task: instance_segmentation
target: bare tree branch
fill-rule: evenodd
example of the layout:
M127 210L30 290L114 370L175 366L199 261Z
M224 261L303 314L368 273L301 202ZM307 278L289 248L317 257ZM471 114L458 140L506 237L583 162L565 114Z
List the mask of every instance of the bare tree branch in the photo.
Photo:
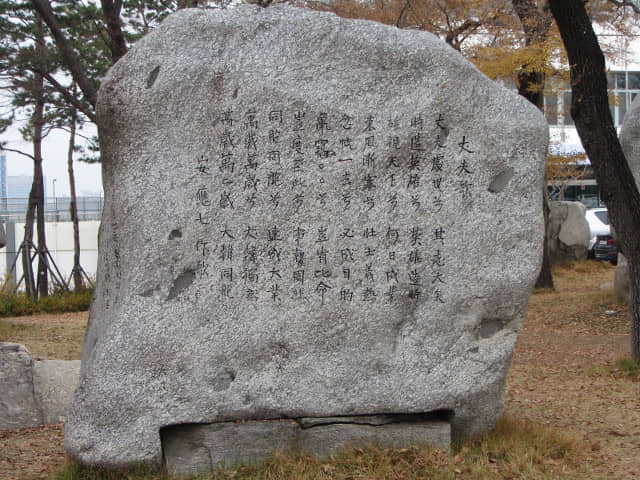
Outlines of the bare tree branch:
M406 14L406 13L410 7L410 0L406 0L406 2L401 11L396 22L396 27L398 28L402 28L402 21Z
M58 92L70 103L76 108L89 118L90 121L96 123L96 119L95 112L89 109L81 102L74 96L70 94L68 89L59 83L51 74L47 73L41 72L43 76L52 87Z
M3 151L12 152L26 157L34 161L35 161L35 157L32 155L21 151L16 149L8 148L1 144L0 145L0 150Z

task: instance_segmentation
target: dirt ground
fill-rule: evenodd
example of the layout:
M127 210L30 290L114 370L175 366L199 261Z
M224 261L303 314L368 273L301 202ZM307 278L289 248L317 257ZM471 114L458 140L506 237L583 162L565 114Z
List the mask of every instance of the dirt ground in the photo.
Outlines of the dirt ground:
M615 303L611 287L600 288L613 280L613 268L589 262L586 266L563 269L554 273L557 292L538 293L532 296L523 328L517 344L508 380L505 409L508 414L561 430L577 438L587 452L589 479L640 479L640 378L626 377L617 365L617 360L629 354L628 308ZM64 464L63 424L28 429L0 431L0 480L27 480L44 478ZM86 314L76 314L67 317L59 316L54 322L70 324L70 329L76 329L86 318ZM46 356L47 341L25 342L34 355ZM11 319L15 327L23 322L33 326L51 321L47 318ZM0 335L0 340L19 341L19 335L12 340ZM74 347L67 350L79 352L78 348Z

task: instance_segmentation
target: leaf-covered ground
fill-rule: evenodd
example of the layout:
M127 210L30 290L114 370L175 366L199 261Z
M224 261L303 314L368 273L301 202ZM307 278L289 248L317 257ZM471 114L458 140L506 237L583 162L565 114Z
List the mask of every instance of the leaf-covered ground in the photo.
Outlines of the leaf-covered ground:
M567 456L544 454L543 466L535 466L528 475L521 459L513 458L517 452L512 445L514 456L487 454L482 462L467 468L470 449L498 448L490 443L467 447L447 458L437 454L434 458L443 465L441 472L431 478L524 478L640 479L640 379L637 373L621 366L619 360L629 354L628 307L616 303L612 290L613 268L605 263L585 262L554 269L555 292L537 292L531 298L524 327L518 341L508 380L505 415L508 421L501 426L507 438L524 425L541 426L574 441L576 449L570 462ZM16 431L0 431L0 480L26 480L44 478L64 465L63 425L55 425ZM79 347L87 313L5 319L0 326L0 341L13 341L26 344L34 356L51 356L57 352L60 358L79 358ZM393 473L364 473L356 476L339 474L336 465L323 465L323 478L398 478L398 470L386 470ZM405 469L402 478L430 478ZM538 475L542 468L548 473Z

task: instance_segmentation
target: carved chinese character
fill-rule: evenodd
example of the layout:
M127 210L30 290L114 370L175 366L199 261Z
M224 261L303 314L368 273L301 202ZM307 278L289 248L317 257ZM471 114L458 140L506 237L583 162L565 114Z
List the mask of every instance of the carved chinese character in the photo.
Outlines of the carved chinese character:
M345 302L352 302L353 298L353 291L349 289L343 287L340 291L340 301Z
M283 110L279 109L277 110L273 110L269 112L268 118L270 122L274 123L278 123L282 124L283 122L283 116L282 111Z
M222 244L220 250L220 260L225 261L232 261L233 257L233 245L231 244Z
M235 237L233 236L231 231L226 224L225 225L221 231L220 230L221 235L221 239L229 238L231 239L235 239Z
M226 112L222 112L220 122L224 125L231 127L233 126L233 124L232 111L224 111Z
M463 136L462 140L458 145L460 148L460 152L474 153L473 151L469 149L469 143L470 142L466 141L466 136Z
M386 279L388 283L392 282L398 283L398 273L399 272L392 268L384 273L386 273Z
M274 226L266 230L267 236L267 238L269 242L280 241L282 241L282 238L280 229L278 226Z
M340 250L340 263L343 264L346 262L352 262L354 261L354 257L353 252L350 248L344 248Z
M322 305L326 304L325 303L325 298L327 290L332 288L331 286L326 283L322 281L321 280L316 287L316 291L320 294L322 301Z
M229 208L234 209L234 205L232 200L231 198L231 194L227 191L223 191L220 195L219 206L224 209Z
M211 204L211 200L210 202L208 191L206 186L201 186L196 193L196 197L199 203L203 206L210 206Z
M423 130L424 124L424 119L422 115L423 114L419 114L415 116L414 116L411 121L411 127L416 129L419 130Z
M345 130L349 130L353 128L353 117L346 114L343 114L343 115L340 121L340 126Z
M318 114L316 125L316 129L322 134L326 133L328 131L332 130L329 125L328 122L328 114L324 112L322 112Z
M466 159L463 159L458 167L457 166L456 172L458 176L465 174L471 174L474 172L470 170L468 163Z
M271 246L267 251L267 255L269 258L271 262L279 263L281 260L281 254L282 250L274 246Z
M244 127L248 129L258 129L257 113L255 109L251 109L245 113L245 116Z
M257 191L257 188L259 181L260 183L260 179L256 178L255 174L247 174L245 177L244 187L244 191L249 190Z
M319 226L317 230L317 234L316 243L329 241L328 232L328 227L326 226Z
M362 301L367 302L375 302L377 297L377 292L371 287L366 287L363 292L362 299Z
M207 256L209 253L209 249L207 246L209 242L206 241L202 239L198 239L196 243L196 251L201 252L202 256Z

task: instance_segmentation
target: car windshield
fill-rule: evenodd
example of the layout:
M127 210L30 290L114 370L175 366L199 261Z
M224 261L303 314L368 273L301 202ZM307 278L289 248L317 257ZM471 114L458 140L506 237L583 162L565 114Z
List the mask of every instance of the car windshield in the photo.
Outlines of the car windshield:
M599 212L594 212L594 213L599 220L606 225L609 225L608 212L609 211L597 211Z

